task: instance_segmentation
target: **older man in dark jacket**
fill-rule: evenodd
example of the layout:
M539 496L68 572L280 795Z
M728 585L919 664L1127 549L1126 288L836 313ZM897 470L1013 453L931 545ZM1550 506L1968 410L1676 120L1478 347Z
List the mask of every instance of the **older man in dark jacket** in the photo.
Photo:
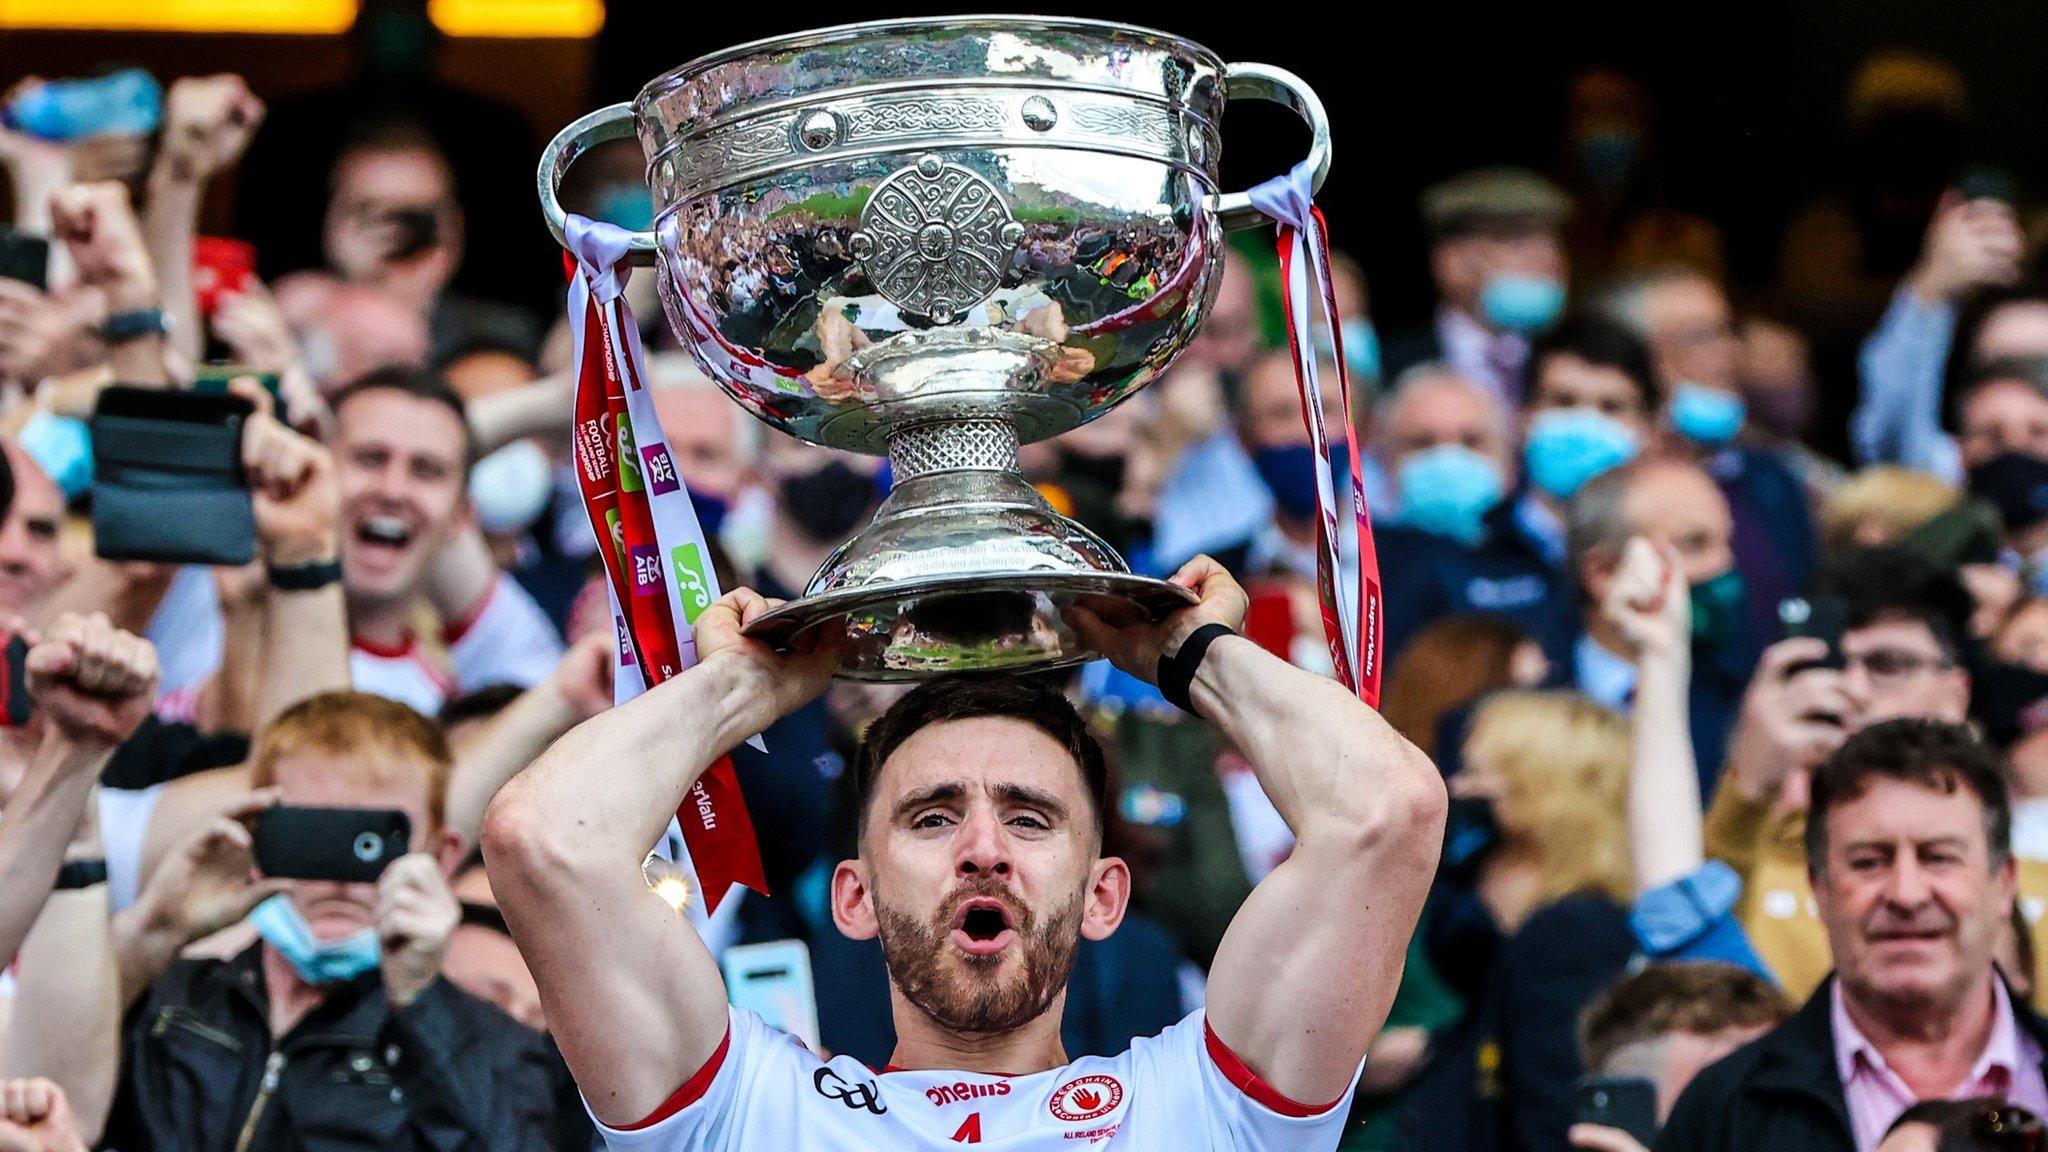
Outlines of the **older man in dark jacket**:
M2038 1113L2048 1108L2048 1026L2010 992L1993 964L1994 947L2010 925L2015 896L2015 867L2009 851L2010 809L1998 759L1965 727L1918 719L1875 724L1849 740L1814 773L1806 847L1816 903L1828 934L1837 972L1793 1019L1703 1072L1682 1094L1658 1143L1659 1152L1736 1152L1781 1148L1812 1152L1872 1152L1896 1118L1916 1101L1998 1095Z

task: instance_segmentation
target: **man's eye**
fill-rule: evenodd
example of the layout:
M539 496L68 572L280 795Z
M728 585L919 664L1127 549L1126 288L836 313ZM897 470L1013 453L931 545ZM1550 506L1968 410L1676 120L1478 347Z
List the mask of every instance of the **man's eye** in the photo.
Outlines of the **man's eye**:
M919 829L939 828L951 823L950 818L943 813L935 812L929 812L918 817L913 821L912 828Z
M1048 830L1050 826L1038 817L1029 815L1020 815L1011 819L1010 824L1036 830Z

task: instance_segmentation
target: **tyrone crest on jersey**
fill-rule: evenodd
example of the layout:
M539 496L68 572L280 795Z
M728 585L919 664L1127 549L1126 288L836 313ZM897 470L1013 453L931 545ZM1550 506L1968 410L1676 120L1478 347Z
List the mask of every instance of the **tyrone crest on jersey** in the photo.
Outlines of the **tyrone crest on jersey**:
M1123 1102L1124 1090L1119 1080L1112 1076L1097 1074L1080 1077L1064 1084L1053 1092L1048 1107L1053 1117L1066 1122L1080 1122L1096 1119L1116 1109Z

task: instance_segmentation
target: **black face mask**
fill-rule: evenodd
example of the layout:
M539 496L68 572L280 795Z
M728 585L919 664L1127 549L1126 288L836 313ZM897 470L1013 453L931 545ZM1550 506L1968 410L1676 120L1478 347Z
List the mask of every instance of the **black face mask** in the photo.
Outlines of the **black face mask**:
M1446 872L1470 880L1481 863L1500 840L1500 830L1496 820L1492 800L1481 797L1453 797L1449 800L1444 845L1443 867Z
M1086 454L1063 448L1059 452L1060 462L1059 469L1060 475L1095 485L1112 495L1122 490L1125 474L1125 458L1119 454L1106 455Z
M2048 722L2048 675L2021 666L1992 662L1973 673L1971 689L1971 712L1984 726L1986 736L1997 746L2007 747Z
M875 502L875 485L872 479L842 461L832 460L814 472L782 478L778 495L784 509L804 533L816 540L835 540L850 533Z

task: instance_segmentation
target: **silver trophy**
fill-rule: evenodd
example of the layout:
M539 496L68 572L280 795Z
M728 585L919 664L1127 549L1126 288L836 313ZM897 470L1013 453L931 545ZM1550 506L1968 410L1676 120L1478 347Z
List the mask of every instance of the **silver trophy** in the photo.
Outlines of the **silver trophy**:
M1136 575L1097 534L1056 513L1018 472L1018 446L1057 435L1097 417L1164 372L1198 329L1220 277L1223 231L1266 223L1245 193L1218 194L1219 125L1228 98L1282 102L1309 123L1316 184L1329 166L1328 125L1319 99L1296 77L1276 67L1224 63L1206 48L1169 34L1113 23L1033 17L964 17L871 22L764 40L697 59L650 82L633 102L600 109L567 126L544 151L537 176L543 208L558 239L565 221L556 195L565 170L592 144L636 133L648 160L656 230L633 237L633 258L662 266L659 290L672 326L718 384L754 417L807 442L889 457L894 487L870 525L830 556L800 597L764 616L749 631L779 644L824 627L846 631L844 675L865 680L910 680L949 671L1056 667L1092 657L1060 613L1078 601L1114 620L1167 613L1193 596L1168 582Z

